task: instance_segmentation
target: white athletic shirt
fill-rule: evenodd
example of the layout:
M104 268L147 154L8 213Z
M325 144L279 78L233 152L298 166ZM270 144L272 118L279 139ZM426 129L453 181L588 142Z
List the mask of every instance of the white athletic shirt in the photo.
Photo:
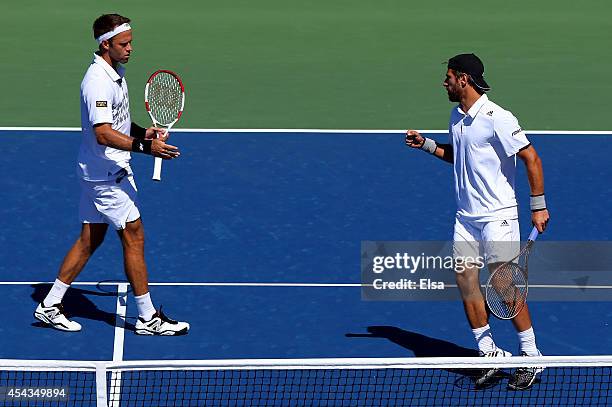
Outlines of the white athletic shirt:
M125 69L120 66L117 73L103 58L94 53L94 58L85 75L81 84L81 117L82 139L78 157L78 176L87 181L105 181L113 178L112 175L129 166L130 152L117 149L98 144L94 133L93 126L102 123L110 123L112 128L126 135L130 135L131 122L127 82L123 76Z
M449 127L449 136L454 152L454 176L458 218L473 221L488 221L518 218L517 204L515 193L516 153L530 144L524 132L511 112L505 110L488 99L484 93L465 114L458 105L451 111Z

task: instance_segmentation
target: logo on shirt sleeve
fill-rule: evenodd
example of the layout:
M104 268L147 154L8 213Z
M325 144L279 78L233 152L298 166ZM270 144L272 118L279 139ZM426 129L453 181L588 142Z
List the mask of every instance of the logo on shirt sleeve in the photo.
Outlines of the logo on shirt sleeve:
M521 128L519 128L513 132L512 135L513 136L515 136L523 131Z
M107 101L96 101L96 107L101 108L106 108L107 106Z

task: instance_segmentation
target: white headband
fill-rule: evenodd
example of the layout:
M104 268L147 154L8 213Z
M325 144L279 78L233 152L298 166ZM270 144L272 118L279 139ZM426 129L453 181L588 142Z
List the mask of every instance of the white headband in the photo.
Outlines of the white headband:
M121 33L126 31L131 30L131 27L127 22L116 27L112 30L103 34L96 38L96 40L100 45L103 41L108 40L113 37Z

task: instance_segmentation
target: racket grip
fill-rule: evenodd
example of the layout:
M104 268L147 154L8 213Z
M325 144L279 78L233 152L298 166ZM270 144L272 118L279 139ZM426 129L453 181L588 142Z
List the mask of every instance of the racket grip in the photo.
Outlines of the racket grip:
M537 238L539 234L539 233L536 227L534 226L528 238L529 241L535 241Z
M161 179L161 171L162 167L163 159L159 157L155 157L154 162L154 167L152 179L156 181L160 181Z

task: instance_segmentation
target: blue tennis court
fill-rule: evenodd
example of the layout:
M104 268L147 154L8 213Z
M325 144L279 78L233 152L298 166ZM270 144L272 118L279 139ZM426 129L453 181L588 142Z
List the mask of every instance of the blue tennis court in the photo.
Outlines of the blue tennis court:
M2 130L0 134L7 152L1 162L3 199L0 250L2 280L0 302L7 322L3 325L0 358L103 361L245 359L453 357L475 355L473 339L460 302L362 302L360 288L360 242L367 240L451 240L454 215L452 167L403 145L403 133L247 132L176 132L170 140L181 147L181 158L165 165L162 183L151 182L152 158L137 155L132 159L146 234L146 253L154 305L162 304L169 315L189 321L192 328L187 336L172 338L136 336L131 330L138 313L128 292L126 304L118 300L117 291L124 277L120 243L111 232L66 296L65 307L83 327L82 333L68 334L39 326L31 315L56 275L60 262L79 232L77 213L79 189L74 167L81 134L76 131L28 131ZM610 222L612 134L531 134L530 139L542 157L552 222L542 240L609 241ZM547 355L609 355L612 342L610 333L612 288L599 287L609 294L607 301L531 302L531 309L539 347ZM523 235L529 230L528 185L520 162L517 187ZM495 320L492 324L496 342L512 351L519 347L512 324ZM116 314L120 308L126 312L125 327L117 327ZM443 141L445 134L429 135Z

